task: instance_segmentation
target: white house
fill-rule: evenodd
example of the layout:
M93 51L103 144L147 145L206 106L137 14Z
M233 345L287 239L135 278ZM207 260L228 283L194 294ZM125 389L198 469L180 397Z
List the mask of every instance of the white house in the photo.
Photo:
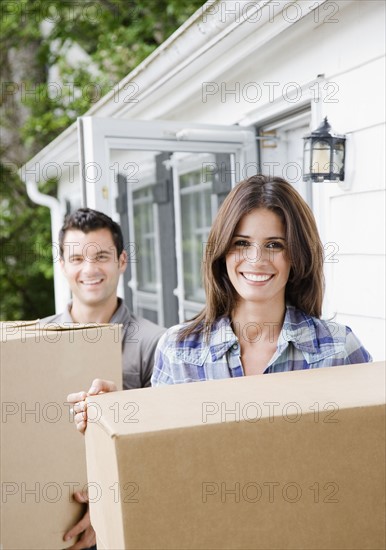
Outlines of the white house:
M130 265L120 290L133 310L168 327L199 310L205 298L200 280L200 259L211 222L221 200L237 181L260 171L285 177L301 192L314 211L325 250L326 295L323 315L351 326L376 359L384 359L385 311L385 192L384 180L385 80L385 5L384 1L330 0L270 1L209 1L160 47L68 129L20 169L32 199L51 208L54 241L65 210L85 205L104 211L122 224ZM303 136L316 128L326 115L335 132L346 135L345 181L302 182ZM37 192L37 182L52 175L60 176L58 201L51 201ZM61 310L67 298L64 285L56 268L56 305Z

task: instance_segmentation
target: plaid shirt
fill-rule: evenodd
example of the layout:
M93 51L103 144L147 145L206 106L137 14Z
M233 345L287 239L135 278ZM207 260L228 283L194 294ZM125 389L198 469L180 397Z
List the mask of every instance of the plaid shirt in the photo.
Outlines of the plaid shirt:
M192 334L179 343L177 334L186 324L178 325L171 328L161 337L156 350L152 386L192 382L244 376L244 373L240 358L240 344L233 331L228 317L221 317L215 323L206 341L203 332ZM278 340L277 348L263 374L368 362L372 360L371 356L361 344L349 327L333 322L327 322L309 315L291 306L287 306L285 318Z

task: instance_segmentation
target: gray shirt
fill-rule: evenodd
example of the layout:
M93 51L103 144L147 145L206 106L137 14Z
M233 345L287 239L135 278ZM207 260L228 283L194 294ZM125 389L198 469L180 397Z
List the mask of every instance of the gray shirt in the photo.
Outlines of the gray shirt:
M119 298L119 306L110 320L110 324L123 324L122 337L123 377L123 389L133 389L145 387L149 387L154 363L154 352L159 339L166 330L144 318L138 317L131 313L123 301ZM74 323L70 313L72 304L73 303L69 303L65 311L61 313L40 320L39 323L44 325L51 323L62 324L67 326Z

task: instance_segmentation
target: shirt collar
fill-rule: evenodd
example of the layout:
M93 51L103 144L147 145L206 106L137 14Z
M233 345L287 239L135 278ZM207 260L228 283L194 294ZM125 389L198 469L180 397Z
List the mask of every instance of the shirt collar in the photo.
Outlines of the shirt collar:
M238 340L232 329L229 317L223 316L216 320L213 326L210 334L209 345L212 360L215 361L222 357L234 344L238 345Z
M118 308L117 308L109 322L109 323L114 324L126 324L130 322L131 315L129 310L121 298L118 297Z
M130 321L131 315L129 310L121 298L118 297L118 307L111 318L109 323L114 324L126 324ZM63 312L62 317L62 323L74 323L71 313L72 305L72 301L67 304L67 306Z
M278 341L278 349L286 347L290 341L297 349L311 353L317 353L319 350L319 346L314 323L312 317L297 309L292 306L287 306L283 326Z
M289 342L292 342L295 348L310 353L316 353L320 351L315 328L312 317L309 316L292 306L287 305L283 326L278 339L278 351L280 352L287 347ZM216 320L212 329L208 345L213 361L217 360L223 356L231 347L238 344L238 340L233 331L229 317L223 316Z

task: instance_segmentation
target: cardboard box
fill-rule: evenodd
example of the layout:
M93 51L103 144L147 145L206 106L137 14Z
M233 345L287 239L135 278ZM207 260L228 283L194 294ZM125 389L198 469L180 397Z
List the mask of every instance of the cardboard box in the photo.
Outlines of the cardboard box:
M73 492L87 487L84 439L76 430L69 404L65 402L67 394L83 389L87 391L93 379L97 377L114 380L121 388L122 372L122 359L119 326L82 326L50 330L31 323L2 323L1 328L1 395L2 407L1 430L1 486L2 490L1 533L1 548L5 550L12 549L61 549L74 544L75 540L63 543L63 534L83 516L84 506L72 500ZM90 494L98 488L90 487Z
M89 408L98 406L98 418L88 424L86 435L86 451L89 482L99 482L101 489L100 498L91 503L91 521L97 533L100 548L111 549L350 549L380 549L385 547L385 363L374 363L153 388L106 394L90 399Z

